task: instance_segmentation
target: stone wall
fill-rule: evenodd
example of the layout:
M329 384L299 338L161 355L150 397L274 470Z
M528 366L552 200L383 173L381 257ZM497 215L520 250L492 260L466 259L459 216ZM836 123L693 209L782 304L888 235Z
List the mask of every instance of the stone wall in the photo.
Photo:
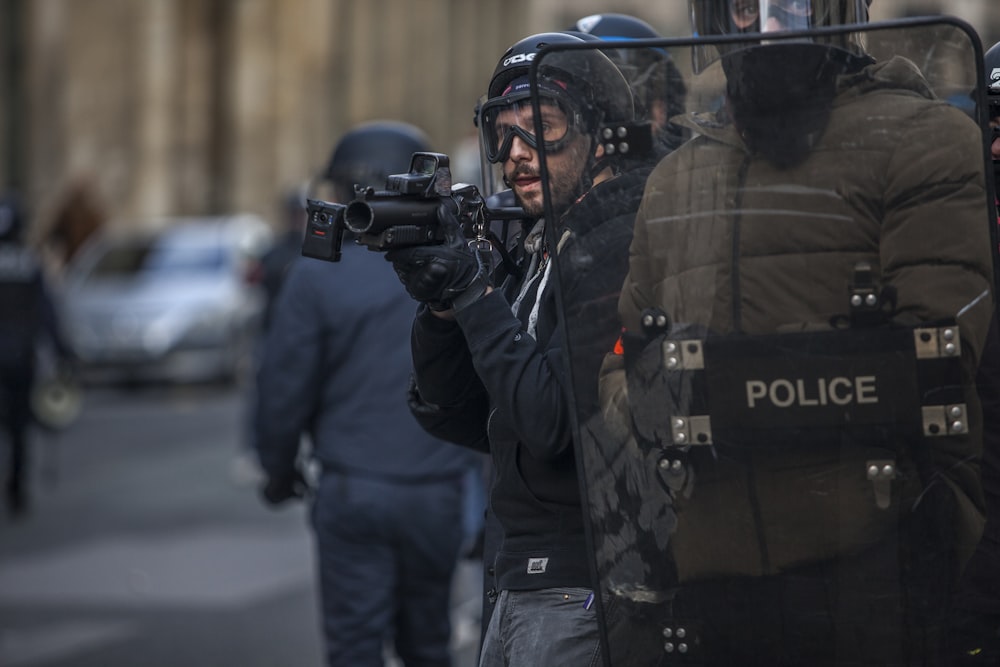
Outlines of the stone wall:
M276 220L278 198L283 189L303 183L320 168L339 135L355 123L381 117L395 117L425 127L440 151L452 152L461 140L472 136L472 109L503 49L527 33L567 28L576 18L608 7L599 0L162 0L6 0L0 4L0 86L8 93L0 98L0 178L4 184L22 187L43 221L70 182L82 176L91 178L105 201L112 225L131 225L155 216L252 210ZM670 37L688 34L686 2L621 0L614 9L641 16ZM947 9L980 29L988 46L998 35L1000 5L995 0L948 0ZM941 0L875 0L875 19L911 10L933 11L947 4Z

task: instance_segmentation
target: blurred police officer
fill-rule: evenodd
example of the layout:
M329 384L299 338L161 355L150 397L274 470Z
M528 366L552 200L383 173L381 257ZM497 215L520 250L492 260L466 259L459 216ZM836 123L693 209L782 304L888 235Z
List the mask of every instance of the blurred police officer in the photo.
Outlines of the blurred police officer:
M436 666L450 665L450 587L463 537L462 508L463 478L471 463L463 451L435 439L420 428L408 409L406 392L410 373L409 330L414 308L379 254L345 241L341 262L335 264L304 257L293 263L276 300L259 371L255 443L267 481L262 491L266 503L275 504L307 495L299 459L300 437L308 434L309 454L320 469L316 490L309 494L312 527L316 538L327 664L331 667L365 667L383 664L383 644L390 641L405 665ZM412 152L428 150L428 141L419 129L399 122L375 122L351 129L338 143L325 173L340 201L349 201L354 183L384 188L386 175L407 172Z
M27 482L28 432L32 420L31 397L35 381L37 345L47 341L60 359L68 359L71 355L59 331L55 309L47 291L42 267L35 253L24 244L25 216L19 197L11 192L0 197L0 417L10 450L5 492L6 505L11 515L20 516L27 510L28 502Z

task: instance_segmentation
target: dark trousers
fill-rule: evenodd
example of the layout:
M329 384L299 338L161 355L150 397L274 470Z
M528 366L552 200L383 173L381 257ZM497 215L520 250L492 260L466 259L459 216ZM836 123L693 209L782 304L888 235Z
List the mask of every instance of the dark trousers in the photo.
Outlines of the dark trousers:
M6 489L8 504L17 500L23 502L26 482L25 477L27 466L28 431L31 421L31 411L30 400L34 370L30 364L0 364L0 421L10 449L9 464L6 482Z
M312 510L312 521L317 543L327 663L329 667L367 667L383 665L383 645L390 641L406 667L444 667L450 665L450 606L451 584L463 539L462 506L462 479L424 483L399 483L373 477L327 472L322 475Z

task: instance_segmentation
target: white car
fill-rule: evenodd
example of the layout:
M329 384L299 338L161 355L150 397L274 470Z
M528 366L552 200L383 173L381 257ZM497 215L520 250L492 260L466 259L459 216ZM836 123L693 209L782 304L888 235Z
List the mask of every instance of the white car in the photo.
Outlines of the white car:
M265 298L258 282L260 258L273 241L270 225L256 216L240 215L203 218L178 218L165 221L155 233L103 234L89 242L68 269L61 296L63 327L78 356L84 380L241 381L253 366L254 350Z

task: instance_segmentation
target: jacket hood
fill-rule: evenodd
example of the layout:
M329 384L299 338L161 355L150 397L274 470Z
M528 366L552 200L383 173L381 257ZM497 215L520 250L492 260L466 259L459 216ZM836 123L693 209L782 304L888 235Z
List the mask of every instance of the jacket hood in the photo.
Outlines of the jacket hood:
M855 99L861 96L882 90L910 93L928 99L935 99L935 94L917 66L910 60L901 56L894 56L888 60L867 66L857 73L840 76L837 85L837 96L832 104L836 106ZM743 147L744 143L724 108L717 111L691 112L673 121L695 133L704 135L718 142L737 147Z

